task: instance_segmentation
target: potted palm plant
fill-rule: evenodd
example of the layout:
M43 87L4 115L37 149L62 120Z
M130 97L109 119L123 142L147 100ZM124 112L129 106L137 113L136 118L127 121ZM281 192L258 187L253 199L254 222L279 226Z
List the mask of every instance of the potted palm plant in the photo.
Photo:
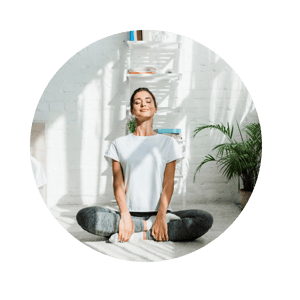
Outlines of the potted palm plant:
M241 141L237 142L233 137L234 126L230 127L228 122L226 128L222 123L215 125L202 125L194 130L193 139L201 131L205 129L218 130L226 136L229 142L217 145L210 151L216 151L215 157L209 154L205 156L205 158L197 168L194 177L193 182L195 182L196 173L200 171L201 167L208 162L214 161L223 173L224 176L229 180L235 177L238 177L238 188L242 194L241 205L243 210L250 197L255 186L258 176L261 162L262 150L262 141L261 128L259 123L244 124L242 131L247 134L248 138L244 140L238 122L237 125L240 135ZM244 188L240 190L240 177L242 180Z

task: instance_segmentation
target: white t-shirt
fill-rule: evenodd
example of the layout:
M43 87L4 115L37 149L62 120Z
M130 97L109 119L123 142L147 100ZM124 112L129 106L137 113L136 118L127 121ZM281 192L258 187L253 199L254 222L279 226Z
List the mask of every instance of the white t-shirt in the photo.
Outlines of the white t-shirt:
M123 170L124 176L126 196L126 203L129 211L137 212L158 211L160 204L160 198L162 193L165 167L167 163L176 160L176 164L184 158L182 151L176 140L169 136L158 134L151 136L136 136L131 134L120 137L114 140L106 152L104 157L112 167L112 159L120 162Z

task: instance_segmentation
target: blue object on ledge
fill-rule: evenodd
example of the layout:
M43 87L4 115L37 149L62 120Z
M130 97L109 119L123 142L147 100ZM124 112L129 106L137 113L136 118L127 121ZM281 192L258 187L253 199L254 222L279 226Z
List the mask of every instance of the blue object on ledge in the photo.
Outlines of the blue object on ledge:
M134 41L134 32L132 31L130 31L130 41Z
M158 129L158 133L181 133L181 129Z

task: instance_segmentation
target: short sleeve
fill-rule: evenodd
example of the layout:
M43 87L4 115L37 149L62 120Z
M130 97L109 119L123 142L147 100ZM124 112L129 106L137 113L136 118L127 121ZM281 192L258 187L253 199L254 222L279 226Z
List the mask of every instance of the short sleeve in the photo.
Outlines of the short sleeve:
M106 152L104 156L107 161L111 167L112 165L112 159L116 160L116 161L120 162L120 159L119 159L117 147L115 142L114 140Z
M171 138L170 145L167 157L167 163L171 162L172 161L176 160L177 163L181 161L184 157L182 150L177 141L172 137Z

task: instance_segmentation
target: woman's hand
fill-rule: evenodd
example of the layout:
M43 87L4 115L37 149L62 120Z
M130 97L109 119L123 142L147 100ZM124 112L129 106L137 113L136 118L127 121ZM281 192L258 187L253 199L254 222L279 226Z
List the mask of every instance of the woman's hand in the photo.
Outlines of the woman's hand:
M131 213L127 212L129 213L121 214L121 218L119 223L118 234L119 232L118 237L121 242L128 242L131 236L134 232L134 227L135 227L130 214Z
M154 237L156 241L167 241L169 240L168 233L168 229L166 220L166 216L167 215L163 214L162 215L158 213L156 217L156 219L152 227L152 231L151 233L153 237Z

